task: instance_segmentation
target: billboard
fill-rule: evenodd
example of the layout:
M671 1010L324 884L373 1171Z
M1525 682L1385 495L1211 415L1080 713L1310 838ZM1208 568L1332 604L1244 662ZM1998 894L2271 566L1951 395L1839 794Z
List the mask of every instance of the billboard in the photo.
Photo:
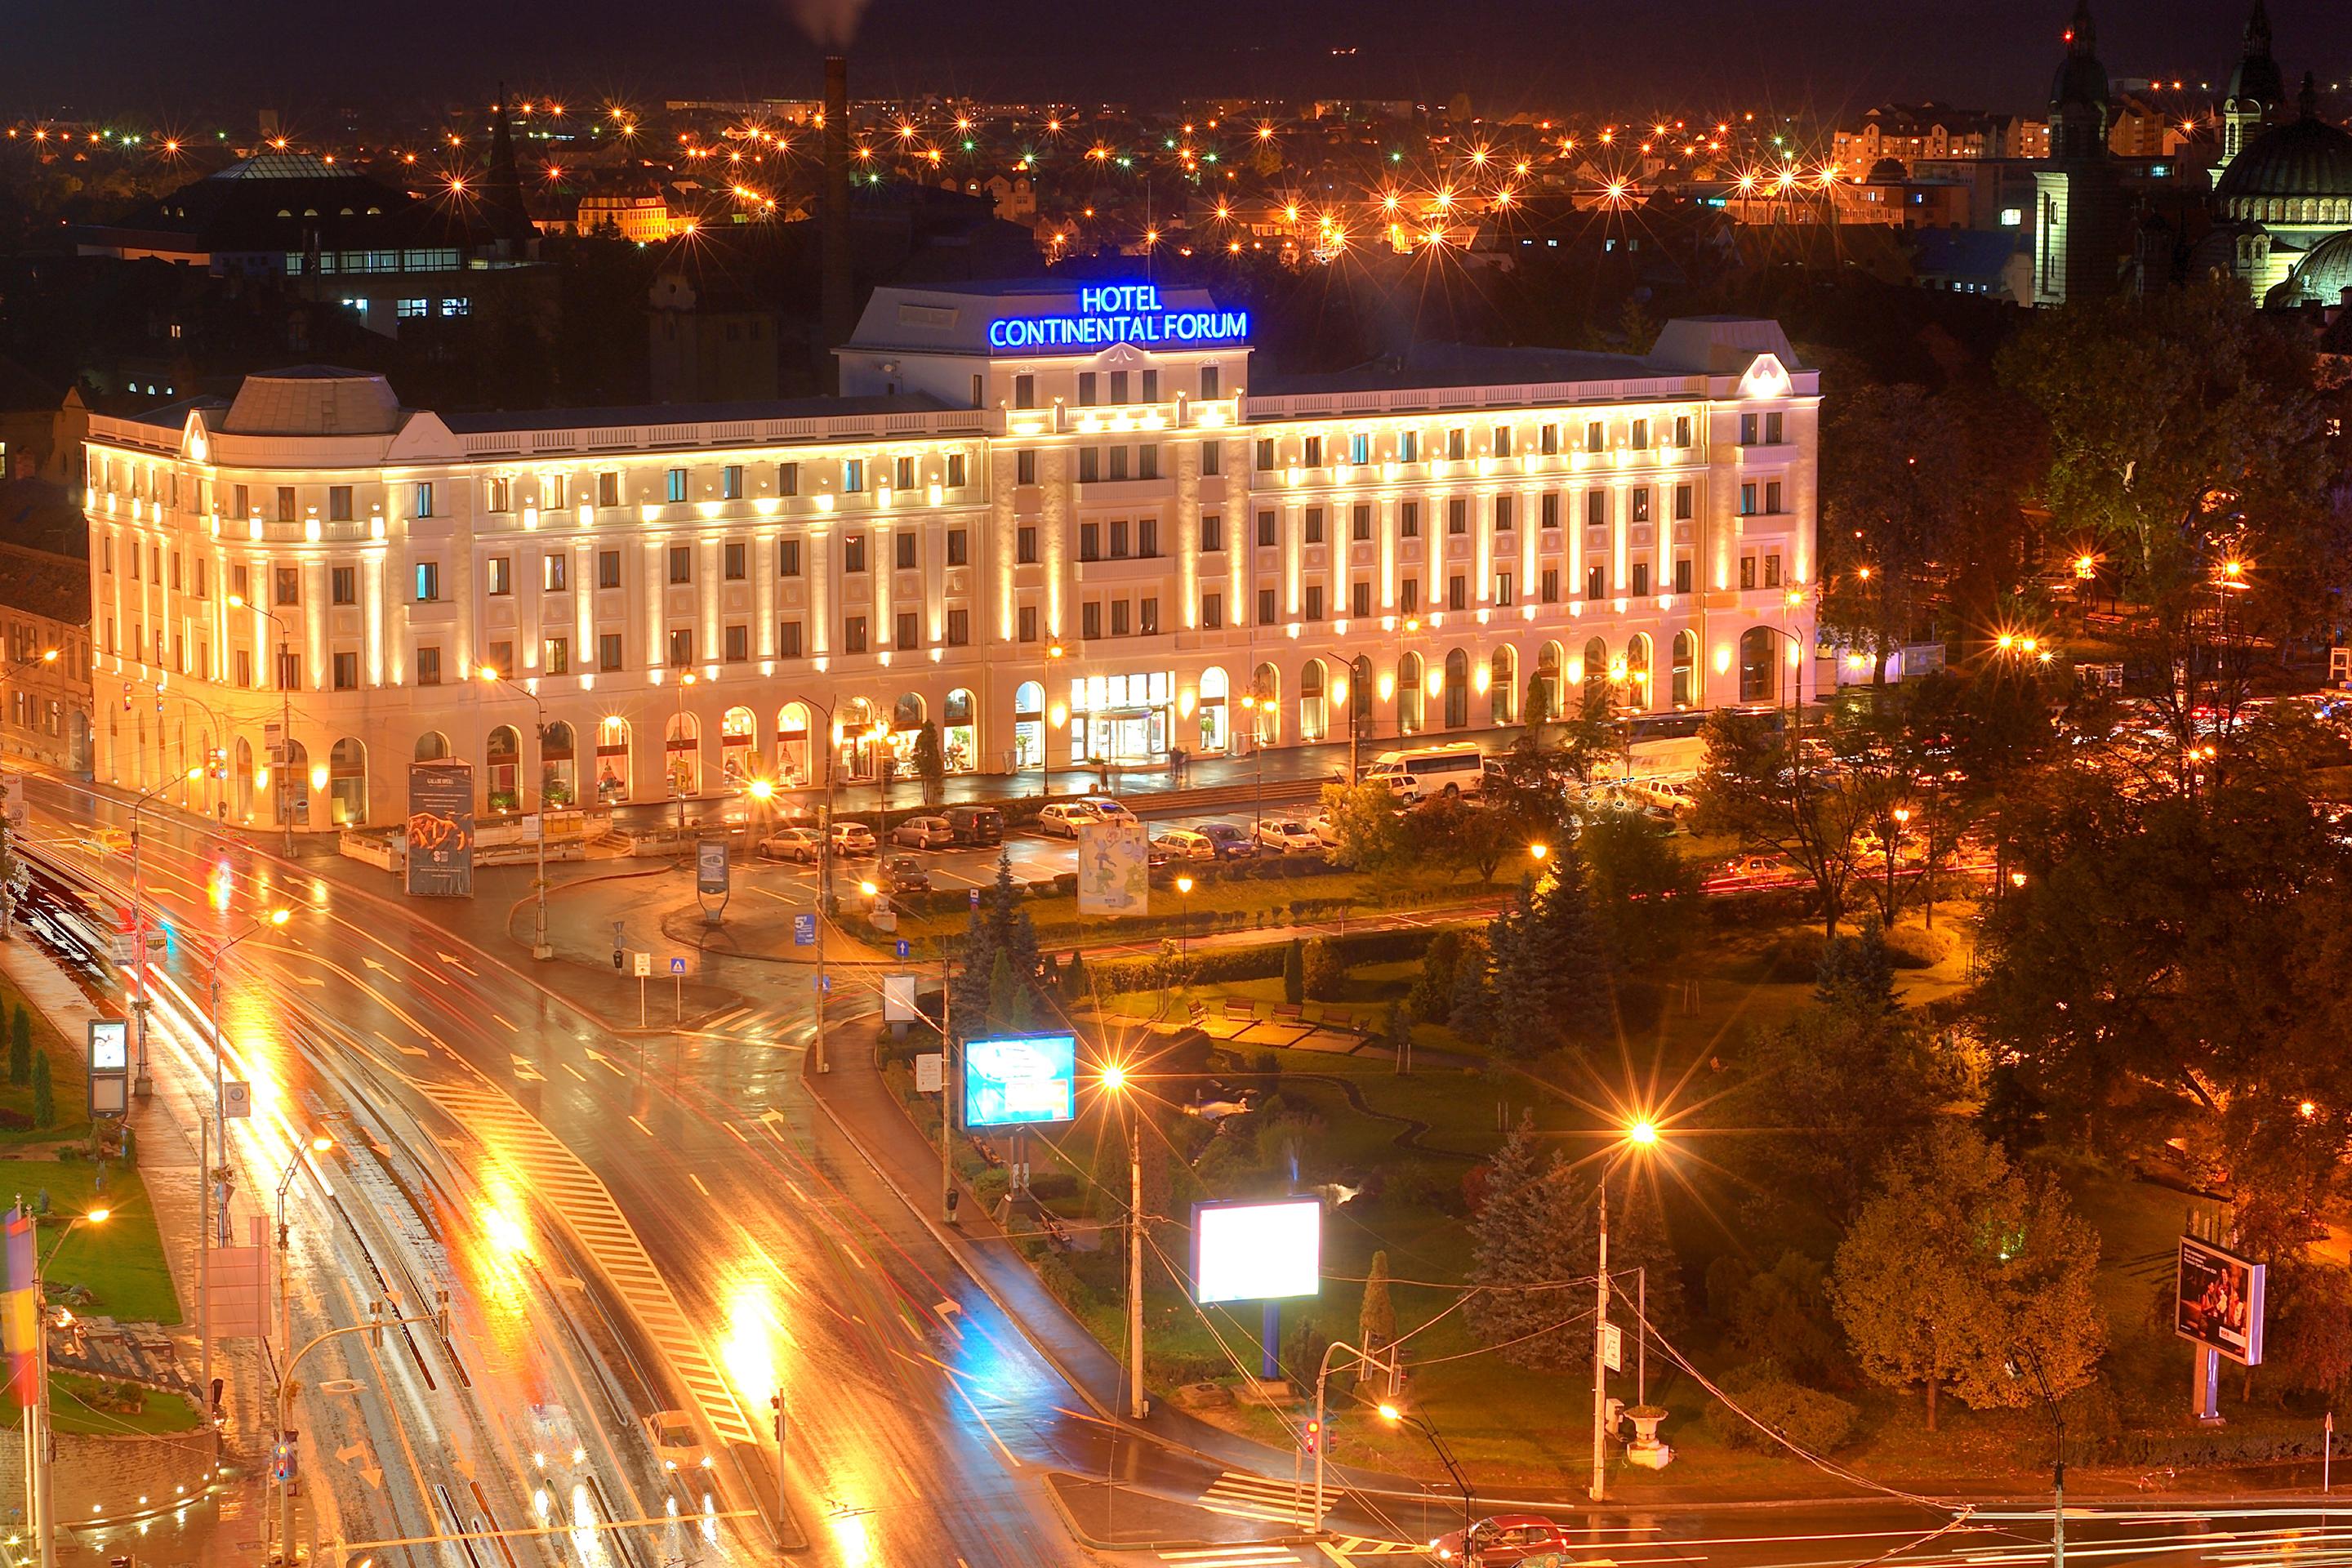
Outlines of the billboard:
M1065 1122L1075 1119L1076 1042L1074 1035L975 1038L966 1043L963 1068L963 1122L973 1129Z
M2266 1268L2191 1237L2181 1237L2176 1276L2175 1327L2177 1335L2250 1367L2262 1362Z
M697 892L702 895L727 895L730 888L730 866L728 843L723 839L700 839L696 847Z
M412 896L471 897L476 832L472 764L461 761L413 762L409 773L409 813L406 822L405 891Z
M1149 852L1144 828L1139 821L1084 823L1077 830L1077 905L1080 915L1139 916L1149 912Z
M1314 1296L1319 1293L1319 1250L1322 1207L1320 1198L1311 1197L1195 1204L1193 1213L1193 1281L1196 1300L1202 1304Z

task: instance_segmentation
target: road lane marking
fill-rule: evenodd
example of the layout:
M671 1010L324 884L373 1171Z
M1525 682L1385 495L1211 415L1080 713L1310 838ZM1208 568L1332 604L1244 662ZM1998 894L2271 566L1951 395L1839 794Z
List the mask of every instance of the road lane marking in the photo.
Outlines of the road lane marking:
M710 1192L698 1174L690 1171L688 1173L689 1180L698 1192L707 1198L711 1197Z
M493 1010L490 1015L496 1021L514 1033L520 1033L519 1026L506 1019L500 1015Z
M585 1075L567 1062L562 1062L558 1064L564 1070L584 1084L590 1081Z
M632 1124L637 1127L639 1131L649 1138L654 1136L650 1129L635 1114L631 1114L628 1119Z

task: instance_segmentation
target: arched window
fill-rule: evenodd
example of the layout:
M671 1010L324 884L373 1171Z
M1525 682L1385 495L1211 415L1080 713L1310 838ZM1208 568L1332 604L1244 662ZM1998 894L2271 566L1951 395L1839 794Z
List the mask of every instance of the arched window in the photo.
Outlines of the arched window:
M338 828L364 826L368 819L369 801L366 748L361 741L348 737L336 742L331 750L330 769L331 820Z
M272 771L272 792L280 826L289 821L297 828L308 827L310 821L310 797L311 791L307 749L301 742L289 740L287 743L287 763L283 768Z
M978 766L976 702L971 690L959 688L950 691L946 700L941 734L942 760L947 773L973 772Z
M488 809L493 812L514 812L520 808L520 736L513 726L500 725L489 732L486 747L487 776L486 784Z
M1738 647L1739 670L1739 700L1744 703L1766 702L1777 700L1778 684L1774 658L1774 633L1769 627L1755 626L1743 633Z
M775 764L778 782L787 788L803 788L815 782L811 768L810 732L813 714L808 703L797 700L784 704L778 714Z
M436 731L427 731L419 735L414 752L414 761L424 762L446 760L450 756L450 744L446 734Z
M253 793L255 786L254 751L250 740L239 736L234 747L233 772L234 776L233 810L241 820L249 820L253 810Z
M632 728L625 719L609 715L600 721L596 730L595 779L598 804L607 805L626 802L631 798L633 790Z
M1198 682L1197 710L1199 750L1202 754L1223 752L1230 744L1229 676L1221 667L1212 666L1202 670Z
M1278 673L1271 663L1261 663L1253 672L1251 689L1244 698L1252 702L1250 716L1255 744L1265 745L1278 743L1280 737L1278 707L1281 687Z
M1045 689L1042 683L1033 680L1020 683L1014 696L1015 742L1013 764L1016 771L1040 767L1045 761Z
M668 719L666 730L666 763L669 795L680 797L695 796L701 793L698 720L691 712L676 712Z
M1537 668L1529 688L1528 723L1538 723L1561 719L1562 671L1566 655L1560 643L1548 640L1539 647Z
M1421 733L1424 726L1423 661L1418 653L1407 652L1400 656L1395 677L1395 691L1400 735Z
M1353 660L1350 669L1349 700L1359 736L1369 737L1374 731L1376 680L1373 666L1369 657L1360 655Z
M1465 651L1460 648L1448 651L1444 663L1444 722L1446 729L1458 729L1467 725L1470 690L1469 661Z
M1495 649L1490 657L1488 676L1489 723L1497 726L1508 726L1516 721L1517 708L1517 665L1516 649L1507 644Z
M577 802L576 738L573 727L566 721L555 721L548 723L541 737L541 792L542 808L560 808L573 805Z
M721 738L722 788L739 789L751 775L756 750L756 720L751 709L739 706L730 708L722 715Z
M1326 667L1320 659L1310 659L1301 668L1299 686L1299 738L1303 743L1321 741L1328 732L1328 704L1326 688Z
M1605 641L1597 637L1589 640L1584 648L1582 663L1582 678L1586 702L1591 702L1597 696L1605 698L1611 675L1609 657Z
M919 730L925 721L926 706L922 697L914 693L904 693L896 701L893 711L892 726L895 731L908 731Z
M1697 643L1694 634L1687 630L1676 634L1673 646L1672 700L1676 710L1686 710L1697 705Z
M1626 648L1624 686L1620 700L1624 703L1646 710L1652 707L1652 643L1648 635L1637 633L1630 639Z

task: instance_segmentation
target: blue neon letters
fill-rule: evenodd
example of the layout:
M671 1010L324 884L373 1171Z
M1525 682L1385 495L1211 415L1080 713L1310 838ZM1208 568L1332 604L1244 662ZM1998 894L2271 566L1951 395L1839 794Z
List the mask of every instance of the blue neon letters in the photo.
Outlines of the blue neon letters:
M1089 285L1079 289L1079 314L999 319L989 323L988 342L996 351L1085 351L1123 342L1151 345L1241 342L1248 337L1247 311L1220 310L1163 310L1153 285Z

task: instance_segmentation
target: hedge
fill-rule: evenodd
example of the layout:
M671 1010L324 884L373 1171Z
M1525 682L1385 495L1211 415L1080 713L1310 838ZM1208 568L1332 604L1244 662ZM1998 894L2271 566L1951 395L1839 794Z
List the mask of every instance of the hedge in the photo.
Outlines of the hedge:
M1286 941L1257 945L1197 950L1187 956L1192 982L1202 984L1276 977L1282 974L1289 944ZM1319 939L1333 943L1344 966L1418 957L1435 931L1430 928L1376 931ZM1141 959L1123 963L1094 962L1087 966L1096 989L1103 994L1159 989L1163 968L1157 959Z

